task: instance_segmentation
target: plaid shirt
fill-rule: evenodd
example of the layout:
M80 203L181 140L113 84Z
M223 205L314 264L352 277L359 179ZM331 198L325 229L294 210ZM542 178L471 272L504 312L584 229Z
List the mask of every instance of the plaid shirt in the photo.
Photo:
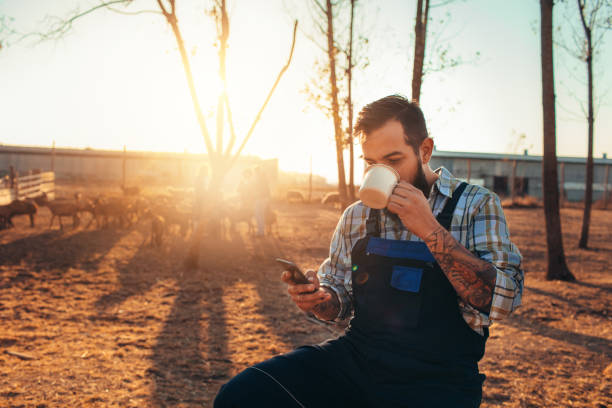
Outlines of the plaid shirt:
M457 204L450 229L452 236L476 256L494 265L497 271L496 283L493 295L491 309L489 315L479 311L458 297L458 306L465 320L471 328L480 334L484 334L483 327L488 327L494 321L503 319L521 304L524 274L521 268L522 257L518 249L510 240L507 225L500 201L497 195L482 187L469 184ZM366 222L370 209L358 201L347 208L338 223L331 242L330 255L320 266L318 273L322 286L326 286L333 290L339 297L341 308L335 322L345 321L352 314L351 251L358 240L366 236ZM439 176L432 188L428 200L434 216L438 215L461 181L453 176L447 169L441 167L435 171ZM381 211L381 238L399 240L421 241L418 237L405 228L399 219L385 209Z

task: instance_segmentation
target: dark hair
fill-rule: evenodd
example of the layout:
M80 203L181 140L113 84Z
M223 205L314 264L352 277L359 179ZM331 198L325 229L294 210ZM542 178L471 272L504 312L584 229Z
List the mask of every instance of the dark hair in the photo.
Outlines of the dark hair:
M363 107L361 111L359 112L355 126L355 133L362 141L372 132L382 127L390 120L396 120L400 122L404 131L406 143L411 146L417 153L421 142L428 137L428 134L423 113L417 104L409 101L407 98L396 94L379 99Z

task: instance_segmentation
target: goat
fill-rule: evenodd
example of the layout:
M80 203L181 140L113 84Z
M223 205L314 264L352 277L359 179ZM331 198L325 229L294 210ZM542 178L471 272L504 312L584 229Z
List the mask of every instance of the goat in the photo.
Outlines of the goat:
M265 220L265 224L266 234L271 235L272 235L273 226L276 226L276 235L279 236L278 223L278 219L277 212L268 207L266 210L264 218Z
M10 210L8 205L4 205L0 206L0 230L5 229L10 227L8 223L8 221L10 214Z
M12 220L13 217L19 215L28 215L30 219L31 228L35 226L35 221L34 217L37 212L37 207L32 200L13 200L9 205L0 206L0 217L2 220L2 225L5 227L10 228L14 227Z
M330 204L336 207L337 206L341 206L339 193L335 192L330 192L326 194L322 197L321 203L324 204Z
M76 204L77 204L78 213L89 213L91 217L90 222L91 224L91 222L95 216L94 212L95 210L95 205L93 200L91 199L78 199Z
M121 190L122 190L124 195L127 196L135 196L140 194L140 187L136 186L129 187L121 186Z
M286 194L286 198L287 202L292 203L294 203L299 202L304 203L305 199L301 192L296 190L288 190Z
M100 216L102 219L102 225L104 228L108 227L110 218L115 218L117 221L119 226L123 227L131 223L127 217L127 215L130 211L130 205L122 199L118 197L99 197L94 200L94 210L93 212L94 216L87 227L88 227L95 218L96 223L96 227L100 227Z
M224 215L230 220L230 231L235 231L235 227L242 222L246 223L248 227L248 234L254 234L254 230L253 219L254 214L253 209L246 207L239 208L233 207L228 207Z
M11 217L11 209L10 204L8 205L4 205L0 206L0 230L9 228L13 227L13 225L10 219Z
M164 218L156 215L152 215L151 222L151 239L150 246L156 245L154 246L159 247L162 245L162 241L166 226Z
M76 193L74 200L65 200L67 199L49 201L47 196L44 192L37 200L40 205L45 206L51 211L52 215L49 226L51 228L56 217L58 218L61 230L63 230L62 217L68 216L73 218L73 229L78 227L80 223L80 220L78 215L79 209L80 194Z
M149 205L146 199L142 197L138 197L130 203L128 216L129 216L131 222L138 222L141 216L142 218Z
M150 209L146 209L143 214L142 219L151 219L151 225L150 240L149 245L153 247L154 246L160 248L163 242L163 236L165 232L166 228L166 223L163 217L159 215L153 214ZM146 237L145 240L146 243Z
M161 204L163 205L158 205L153 208L152 212L157 215L161 216L165 221L165 223L168 228L173 225L179 226L179 233L184 236L188 233L190 224L191 216L189 212L179 210L176 206L172 205L165 205Z

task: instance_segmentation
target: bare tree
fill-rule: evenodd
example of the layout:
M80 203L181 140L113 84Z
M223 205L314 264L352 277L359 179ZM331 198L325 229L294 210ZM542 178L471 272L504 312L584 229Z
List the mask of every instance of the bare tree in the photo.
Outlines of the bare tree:
M190 60L186 50L177 15L177 0L155 0L158 10L131 10L124 7L118 10L117 6L130 6L134 0L112 0L104 1L82 12L77 11L70 18L64 19L52 16L49 21L50 27L45 33L30 33L19 36L18 41L31 37L36 37L40 40L56 39L61 37L69 31L75 21L99 9L107 9L118 13L131 15L147 13L161 14L171 28L175 38L183 67L195 114L202 134L212 170L212 176L209 189L217 192L221 187L224 177L234 164L250 138L281 78L288 68L292 59L295 45L298 20L295 21L289 54L286 62L279 72L251 125L236 149L237 136L235 132L227 89L226 66L226 53L230 30L230 24L225 0L214 0L212 9L207 12L214 20L217 26L218 38L219 74L222 85L222 91L218 98L216 117L217 122L216 131L216 144L213 144L196 90ZM15 38L16 32L8 29L8 25L0 19L0 28L4 26L4 32L10 34ZM230 138L226 143L223 137L225 124L229 127ZM211 197L218 197L218 194L211 194Z
M331 0L326 0L325 12L327 23L327 53L329 61L329 75L331 103L335 137L338 172L338 190L341 204L343 208L347 206L348 202L345 173L343 153L344 147L344 136L342 131L342 127L338 97L338 90L336 72L336 56L338 51L335 46L334 35L334 22L333 5Z
M347 100L346 98L348 124L347 133L347 142L349 149L349 175L348 194L351 202L355 201L356 197L354 181L354 154L353 131L353 112L352 89L353 53L354 16L356 0L350 0L350 17L348 46L348 50L346 54L347 58L346 78L347 80Z
M582 35L574 32L575 52L571 52L568 47L563 47L586 64L587 78L587 99L588 145L585 188L583 222L578 247L587 249L592 203L593 177L593 147L594 125L594 84L593 67L598 49L602 42L605 32L610 29L612 5L608 0L576 0L582 31Z
M217 27L219 50L219 74L222 85L222 91L218 98L217 110L216 145L214 145L208 130L196 90L190 62L181 32L176 11L176 0L156 0L159 10L143 10L135 11L119 10L113 7L120 5L130 5L133 0L114 0L103 2L82 12L78 12L68 19L53 18L51 29L44 33L35 33L22 36L24 38L34 35L38 36L41 40L58 38L65 34L76 20L99 9L105 8L123 14L157 13L162 15L171 28L176 40L187 82L195 114L203 137L212 171L212 175L208 195L210 220L209 225L213 234L217 234L219 230L219 223L221 218L218 213L221 209L217 201L221 195L219 193L224 177L234 164L250 138L281 78L288 68L293 57L298 22L295 20L289 55L285 64L281 69L251 125L238 148L234 149L237 139L235 132L227 89L226 66L226 57L227 43L230 32L230 24L225 0L215 0L212 9L207 13L214 18ZM198 263L200 245L203 234L202 222L200 226L194 233L185 263L186 267L195 267ZM223 138L225 122L229 126L230 136L229 141L225 144Z
M442 0L436 3L432 3L428 0L417 0L417 4L414 33L415 34L412 80L412 101L418 104L420 103L421 90L423 81L428 72L440 71L460 65L465 61L459 56L449 56L450 45L449 41L441 41L445 44L439 46L438 42L445 26L448 26L448 21L443 19L438 20L441 25L440 30L433 38L433 44L429 44L428 37L429 22L431 21L430 10L448 5L457 0ZM426 52L428 48L432 51L432 56L426 59ZM450 14L447 12L447 19L450 19ZM480 55L477 51L476 58ZM431 63L435 60L436 64Z
M338 4L328 0L323 4L318 0L312 0L310 9L316 34L315 36L309 36L312 41L324 53L325 57L315 61L315 78L306 87L305 92L312 103L327 115L332 118L334 127L334 137L338 176L338 191L342 208L348 206L348 197L344 159L343 153L347 140L343 131L342 120L342 110L343 106L340 102L340 92L342 71L339 67L339 61L338 56L341 50L336 37L335 22L338 9ZM325 43L318 42L318 36L324 37Z
M429 0L418 0L415 22L415 41L413 67L412 88L412 101L418 104L420 100L421 87L423 75L423 69L425 57L425 50L429 9Z
M544 210L546 229L548 263L546 278L550 280L557 280L574 281L575 277L570 271L567 265L564 252L559 207L559 197L556 150L556 131L553 56L553 12L554 0L540 0L541 16L541 58L542 80L543 124L543 146L544 150L542 178L543 182Z
M222 84L222 92L218 99L216 135L216 146L213 146L197 96L189 61L181 34L179 29L175 6L175 0L167 0L169 4L165 6L163 0L156 0L168 23L172 28L179 49L195 111L210 159L212 170L211 188L214 192L219 189L225 175L231 168L249 140L261 116L281 78L290 65L295 45L297 20L294 25L292 42L287 62L281 69L242 142L237 149L233 151L237 138L234 129L234 125L227 90L226 65L226 53L230 27L225 0L216 0L210 13L217 23L219 44L219 73ZM224 124L226 120L230 131L229 142L224 146L223 134ZM223 116L227 112L227 119Z
M338 164L338 191L340 195L346 197L343 206L356 199L354 180L355 163L354 158L353 120L354 108L353 83L355 71L366 68L369 62L366 56L367 38L359 34L355 27L361 25L355 19L358 4L357 0L331 2L324 4L318 0L312 0L310 10L312 15L314 34L304 33L322 52L321 57L315 60L313 76L303 91L313 105L333 120L334 126L334 139ZM346 180L346 172L343 153L347 147L349 151L348 186ZM340 134L336 130L336 120L338 120ZM341 54L346 58L340 59ZM319 40L324 38L324 43Z

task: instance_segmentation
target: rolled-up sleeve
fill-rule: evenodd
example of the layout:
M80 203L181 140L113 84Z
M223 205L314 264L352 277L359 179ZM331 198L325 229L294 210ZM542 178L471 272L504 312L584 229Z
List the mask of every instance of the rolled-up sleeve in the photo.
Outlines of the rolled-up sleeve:
M329 288L336 293L340 302L340 310L338 316L332 321L341 322L347 319L350 315L352 311L352 293L350 293L351 264L351 249L346 238L350 230L352 219L352 209L350 206L343 214L338 223L335 230L331 241L329 257L323 261L318 270L318 275L321 285Z
M496 282L493 295L491 309L489 315L479 312L484 326L488 326L493 321L502 320L520 306L523 289L524 273L521 267L522 257L517 247L511 242L505 217L498 195L491 193L486 196L472 220L471 239L473 246L472 250L479 258L487 261L494 265L497 271Z

